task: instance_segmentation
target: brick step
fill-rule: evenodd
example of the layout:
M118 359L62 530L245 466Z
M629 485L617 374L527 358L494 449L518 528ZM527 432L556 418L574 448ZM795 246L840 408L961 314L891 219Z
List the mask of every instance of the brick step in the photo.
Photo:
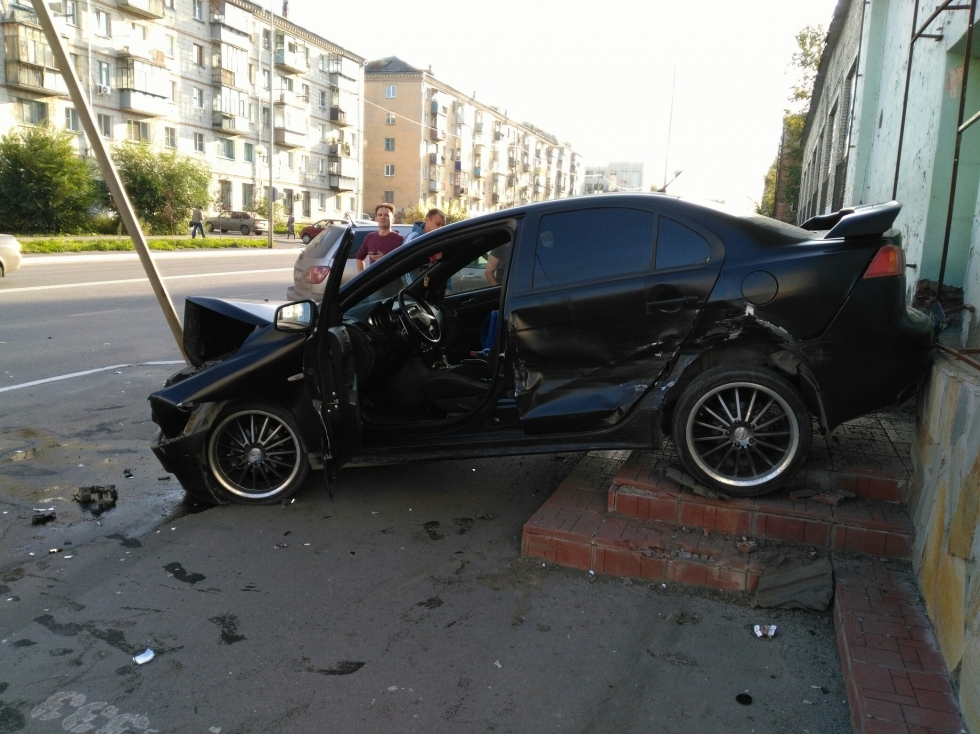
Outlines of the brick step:
M736 498L731 501L715 500L696 495L664 477L661 465L646 463L641 474L634 471L640 463L628 461L616 475L608 492L606 509L621 516L642 521L654 521L680 527L692 527L725 534L801 544L825 549L903 559L909 559L915 530L903 504L861 498L847 501L835 507L809 499L792 500L789 495L779 493L757 498Z
M790 483L785 492L795 489L812 489L820 491L846 490L864 499L887 502L904 503L910 480L908 472L902 468L882 469L843 467L838 470L829 469L809 461ZM615 482L639 488L654 488L662 482L660 475L667 462L662 455L649 452L634 451L618 472Z
M930 622L925 614L909 570L886 567L866 560L834 558L836 585L834 615L837 637L852 718L853 731L860 734L901 733L953 734L965 731L947 669Z
M659 581L705 586L724 590L753 592L770 558L778 554L802 556L806 551L798 546L773 542L766 543L765 553L744 554L736 549L737 538L690 528L684 529L666 523L611 516L602 505L609 483L597 486L585 473L573 472L524 526L522 537L522 555L547 560L563 566L604 574L636 577Z

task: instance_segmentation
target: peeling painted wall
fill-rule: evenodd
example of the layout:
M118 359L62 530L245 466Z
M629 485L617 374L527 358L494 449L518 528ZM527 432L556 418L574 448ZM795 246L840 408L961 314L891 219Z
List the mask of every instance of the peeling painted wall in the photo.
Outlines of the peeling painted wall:
M914 474L909 494L909 508L916 529L913 553L913 565L948 668L960 681L960 706L970 731L980 731L980 576L975 565L980 554L980 422L976 419L980 406L980 384L975 370L943 355L939 358L919 402L919 431L913 447Z
M846 13L845 27L824 53L830 55L822 70L822 94L804 136L805 166L825 126L832 102L842 91L841 68L847 68L856 53L853 39L859 28L861 43L843 206L883 202L893 198L910 41L913 28L914 0L869 0L862 14L854 11L861 3L837 10ZM948 209L956 125L964 63L968 13L964 10L945 10L924 31L941 39L922 38L915 43L908 93L908 102L896 197L904 205L895 225L902 232L907 262L917 267L910 270L910 281L938 278ZM978 306L980 299L980 218L980 125L975 125L963 135L954 215L945 278L946 284L965 288L965 302ZM969 119L980 106L980 37L975 37L964 118ZM979 340L977 314L964 320L963 343L975 346ZM921 0L919 25L939 6L941 0Z

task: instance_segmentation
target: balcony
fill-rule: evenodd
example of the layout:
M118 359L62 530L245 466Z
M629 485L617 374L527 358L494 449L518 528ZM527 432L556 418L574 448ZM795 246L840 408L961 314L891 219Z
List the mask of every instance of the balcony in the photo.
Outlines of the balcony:
M493 193L491 196L491 203L494 204L498 204L500 201L500 195L497 193Z
M143 18L154 19L160 19L164 18L164 4L163 0L118 0L118 6L123 12Z
M151 117L169 116L173 109L168 99L134 89L120 89L120 109Z
M496 142L502 141L504 137L502 132L500 131L496 131L495 130L493 139Z
M347 120L347 115L346 111L336 106L330 107L329 117L330 121L336 126L347 126L350 124Z
M251 49L252 45L249 35L246 34L227 25L224 21L218 20L220 16L216 16L215 20L211 25L211 37L213 42L217 44L226 43L237 48L247 50ZM267 63L267 58L263 53L263 61Z
M289 51L283 48L276 49L275 58L276 65L280 70L290 74L306 74L309 70L309 64L305 54L301 54L295 51Z
M212 68L212 81L214 87L226 87L235 88L235 72L221 68Z
M429 191L434 192L443 191L445 187L444 181L434 180L429 180Z
M446 140L446 130L442 128L436 127L430 127L430 139L437 140Z
M305 108L308 104L308 97L299 93L286 90L275 93L274 98L274 104L278 106L281 105L287 105L298 108Z
M350 158L336 157L331 155L329 163L329 175L338 175L347 178L354 178L360 173L358 162Z
M336 174L329 174L329 188L335 191L351 191L355 190L356 179L353 177Z
M439 104L437 100L432 100L430 106L430 110L431 114L440 114L440 108Z
M454 162L454 170L457 171L462 171L463 168L461 160L457 160L455 161Z
M248 133L250 130L250 121L246 118L241 117L228 113L217 111L212 112L212 125L213 131L226 137L233 137Z
M277 124L274 128L274 143L284 148L292 148L305 147L307 144L307 135L287 128Z
M478 121L474 123L474 134L483 132L483 123L482 121Z
M329 73L329 82L332 88L353 93L358 93L359 84L356 79L352 79L340 73Z
M331 156L337 156L350 157L351 153L350 145L346 143L331 143L328 148L328 154Z
M481 166L476 166L473 170L473 176L476 178L482 178L483 174L483 170Z
M165 62L164 51L152 47L144 41L131 41L117 50L116 54L118 58L134 58L144 60L156 65L162 66Z
M6 83L9 87L34 93L43 96L53 97L62 96L68 96L67 87L60 73L48 68L7 60L6 65Z

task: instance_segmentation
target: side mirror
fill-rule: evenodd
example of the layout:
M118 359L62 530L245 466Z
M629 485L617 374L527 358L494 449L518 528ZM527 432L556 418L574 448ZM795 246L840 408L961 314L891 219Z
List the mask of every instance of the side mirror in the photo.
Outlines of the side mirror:
M313 300L304 301L286 304L276 310L274 323L276 329L280 331L308 331L316 321L317 313L317 306Z

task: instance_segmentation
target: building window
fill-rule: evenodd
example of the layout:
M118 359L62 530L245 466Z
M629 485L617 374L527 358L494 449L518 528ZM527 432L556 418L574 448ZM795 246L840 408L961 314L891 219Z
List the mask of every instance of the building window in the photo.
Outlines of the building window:
M193 18L200 21L204 21L204 5L203 0L192 0L193 6Z
M254 205L254 185L249 183L242 183L242 207L247 211Z
M196 43L192 45L193 51L193 60L196 65L200 67L204 67L204 49L202 45Z
M309 85L304 82L301 87L301 98L306 102L310 102L310 93L311 89Z
M79 120L77 111L73 108L65 108L65 129L70 131L79 132Z
M253 85L255 84L256 76L255 70L256 68L254 64L248 64L248 77L249 83Z
M111 77L109 64L107 62L97 61L97 72L98 84L106 86L110 86L111 82Z
M101 10L95 10L95 33L100 36L107 37L111 37L111 20L108 12Z
M268 127L270 123L270 111L269 107L262 106L261 111L261 121L263 126Z
M203 109L204 105L204 97L202 88L192 87L192 94L193 106L199 109Z
M205 142L203 133L194 133L194 147L195 151L201 153L205 152Z
M76 53L71 53L69 54L71 65L72 67L79 78L80 79L84 78L84 74L82 72L82 63L81 56Z
M173 103L177 101L177 81L171 81L170 99Z
M383 201L386 203L394 203L394 191L383 191Z
M232 182L227 180L223 180L219 182L220 188L219 199L222 210L231 210L232 206Z
M286 152L286 168L292 170L294 166L294 154L291 152Z
M394 168L395 170L394 164L386 164L384 167L384 177L394 177Z
M305 155L301 156L300 170L304 172L309 172L311 171L310 167L309 156Z
M127 131L129 140L135 142L148 142L149 138L149 126L147 122L131 120L127 121Z
M64 13L67 23L73 26L78 26L77 7L77 3L73 0L68 0L65 4L65 13Z
M326 194L321 191L318 195L318 208L322 211L326 209Z
M110 115L102 114L98 114L97 119L99 129L102 136L108 138L112 138L112 119Z
M390 111L386 112L385 119L385 124L390 125L395 125L396 115Z
M327 107L327 94L326 90L319 90L319 106L322 110Z
M19 100L21 111L21 122L33 125L43 125L47 124L47 107L46 103L22 99Z
M244 143L244 159L246 162L253 163L254 161L254 150L255 146L251 143Z
M270 31L267 29L262 31L262 50L269 50L271 45L270 40L271 38Z
M262 69L263 88L267 90L270 88L270 71L267 69Z
M395 151L395 138L384 138L384 151Z
M233 160L235 158L234 141L227 138L218 138L218 155L224 158Z
M321 158L317 158L317 171L319 175L324 175L326 172L326 163L325 159Z
M165 146L172 149L177 147L176 136L176 128L172 127L165 127Z
M396 85L386 85L385 92L385 98L391 99L396 97Z

